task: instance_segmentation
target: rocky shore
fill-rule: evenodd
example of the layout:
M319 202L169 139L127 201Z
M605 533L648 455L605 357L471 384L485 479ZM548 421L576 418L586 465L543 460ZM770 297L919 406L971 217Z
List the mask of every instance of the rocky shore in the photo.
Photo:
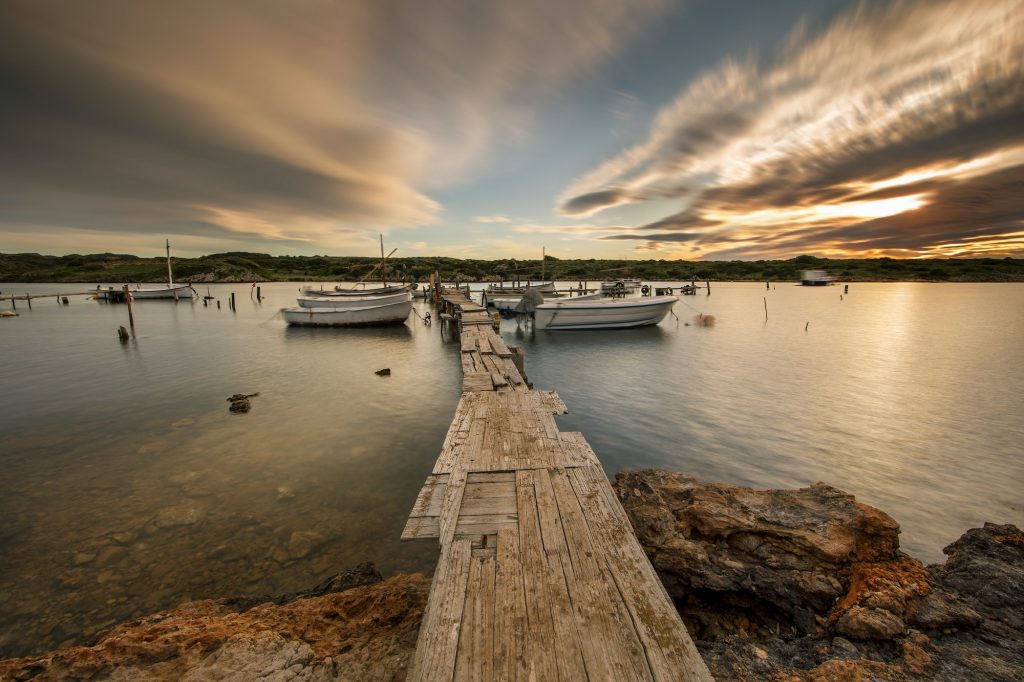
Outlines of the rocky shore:
M946 563L928 566L899 551L898 524L884 512L855 501L853 496L821 483L797 490L757 490L720 484L703 484L687 475L658 471L618 474L614 486L640 539L717 680L1024 680L1024 534L1014 526L989 524L969 531L945 549Z
M969 531L945 549L945 564L926 566L899 551L898 524L885 513L855 501L851 495L821 483L803 489L762 491L719 484L702 484L687 475L657 471L618 474L614 486L640 538L716 679L793 681L874 680L1024 680L1024 534L1014 526L989 524ZM384 581L373 566L365 564L300 593L272 597L194 601L114 627L88 646L62 648L41 656L0 661L0 680L130 679L404 680L430 584L422 574L400 575Z

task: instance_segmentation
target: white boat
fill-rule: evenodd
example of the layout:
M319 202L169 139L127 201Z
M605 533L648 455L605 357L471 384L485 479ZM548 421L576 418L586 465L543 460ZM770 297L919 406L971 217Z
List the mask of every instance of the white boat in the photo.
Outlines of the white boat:
M516 294L522 294L528 286L529 287L539 291L544 294L552 294L556 292L554 281L549 281L536 284L529 284L522 286L505 286L502 284L497 285L491 284L484 291L490 296L492 295L502 297L507 297Z
M196 293L190 283L177 285L173 284L169 246L169 240L166 240L167 258L168 282L166 286L150 287L144 287L138 285L130 291L133 300L169 299L178 300L186 299L191 300Z
M679 299L675 296L663 296L592 300L568 299L543 303L537 306L534 315L534 328L540 330L568 330L629 328L658 324L668 314Z
M835 278L831 276L824 270L806 270L801 272L801 285L808 286L824 286L834 284Z
M301 296L297 298L298 306L304 308L356 308L377 306L404 301L412 300L412 293L407 289L396 293L379 295L347 296Z
M411 290L408 285L387 285L371 287L364 287L358 284L354 287L346 287L336 286L332 289L327 290L320 288L319 289L309 286L302 287L302 293L307 296L324 297L359 297L389 295Z
M301 326L325 326L338 327L361 326L379 326L404 323L412 309L411 297L405 300L379 305L370 305L362 307L346 308L323 307L317 308L296 307L282 309L281 313L287 324Z

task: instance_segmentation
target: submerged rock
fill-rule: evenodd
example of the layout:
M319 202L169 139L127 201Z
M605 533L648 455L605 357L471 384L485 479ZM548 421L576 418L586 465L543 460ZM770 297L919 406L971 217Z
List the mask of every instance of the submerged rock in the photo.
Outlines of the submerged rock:
M945 565L927 567L899 550L897 523L889 516L824 483L796 490L757 490L721 484L703 484L691 477L659 470L619 474L614 485L631 523L717 679L756 680L905 680L911 675L943 680L1024 680L1024 536L1013 526L987 525L970 531L943 551L950 557Z
M253 397L259 396L259 392L251 394L234 394L226 399L226 400L230 402L229 411L233 413L247 413L251 408L251 403L249 399Z

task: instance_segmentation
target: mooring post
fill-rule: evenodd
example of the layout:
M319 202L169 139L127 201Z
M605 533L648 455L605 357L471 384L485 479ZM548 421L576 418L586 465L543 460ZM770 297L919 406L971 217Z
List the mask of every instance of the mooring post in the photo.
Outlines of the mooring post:
M30 310L32 309L31 298L30 294L26 293L26 301L28 302L28 306Z
M261 291L261 287L257 285L256 290L256 295L257 301L261 301L262 300Z
M236 306L235 299L235 292L231 292L230 299L230 307L233 312L236 308L234 307Z
M221 308L221 304L220 300L217 300L217 308L219 309Z
M766 296L764 299L765 318L765 322L769 321L768 320L768 314Z
M118 336L121 342L126 343L129 338L129 334L124 326L119 326L118 331Z
M10 296L10 300L12 305L12 310L16 310L16 306L15 297L13 294Z
M132 335L134 336L134 322L133 315L132 298L127 283L123 287L124 294L128 309L130 326L132 331Z

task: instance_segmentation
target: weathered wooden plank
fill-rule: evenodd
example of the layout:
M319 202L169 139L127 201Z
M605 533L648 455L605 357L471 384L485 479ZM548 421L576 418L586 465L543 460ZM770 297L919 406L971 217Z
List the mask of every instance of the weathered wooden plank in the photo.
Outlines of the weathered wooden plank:
M464 504L469 500L480 498L515 498L515 488L514 481L507 482L486 483L476 482L468 482L464 494L463 502ZM471 479L476 476L477 471L470 474Z
M516 473L513 471L496 471L492 472L469 472L467 479L467 483L473 484L482 483L507 483L516 481Z
M414 517L427 516L440 516L441 503L450 474L429 475L417 496L410 516Z
M531 652L531 658L528 662L531 677L539 680L558 679L558 668L556 660L559 653L555 648L555 630L551 612L551 599L548 588L547 566L538 518L532 472L519 470L516 475L517 500L520 536L520 550L523 569Z
M601 467L590 466L568 469L569 478L583 509L598 550L607 563L612 578L643 645L647 661L656 679L712 680L707 668L689 637L678 614L629 525L624 513Z
M435 538L439 537L439 530L438 517L409 517L401 536L401 540L411 540L418 539Z
M458 522L454 538L467 537L476 540L482 536L495 534L500 530L506 528L517 528L517 521L499 521L477 522L478 517L466 517Z
M494 640L494 667L496 678L500 680L526 680L528 675L527 661L533 658L527 633L528 624L518 528L498 530L497 543L495 592L496 599Z
M516 515L516 498L512 496L478 497L469 498L464 494L460 515L460 518L488 515Z
M471 560L467 586L467 595L465 600L454 675L454 680L461 681L493 680L494 589L495 585L495 561L493 557L473 556Z
M559 678L565 680L579 680L587 677L583 656L583 648L564 571L566 567L572 572L566 548L565 539L547 470L539 469L531 472L543 545L545 550L546 563L547 591L551 605L551 613L554 629ZM592 650L593 655L599 653Z
M650 679L651 674L647 666L642 647L619 596L602 566L591 540L588 525L573 488L564 470L551 470L549 479L556 502L570 561L564 564L564 571L579 628L586 667L591 679Z
M413 682L425 682L452 678L455 664L461 623L466 594L471 554L471 544L469 540L455 540L443 548L420 629L415 655L407 679Z
M472 334L463 334L460 339L460 346L461 352L466 353L476 350L476 341Z
M568 414L568 410L564 403L555 391L535 391L541 404L545 406L551 413L558 415Z
M452 473L445 490L442 503L441 513L439 517L439 539L442 547L449 542L454 533L462 500L462 496L466 484L467 474L464 470L456 469Z
M494 353L503 358L507 358L511 357L511 352L501 337L496 334L489 340Z

